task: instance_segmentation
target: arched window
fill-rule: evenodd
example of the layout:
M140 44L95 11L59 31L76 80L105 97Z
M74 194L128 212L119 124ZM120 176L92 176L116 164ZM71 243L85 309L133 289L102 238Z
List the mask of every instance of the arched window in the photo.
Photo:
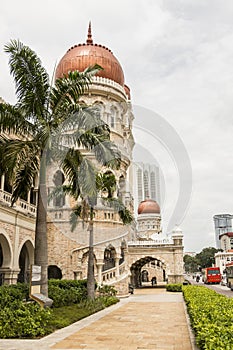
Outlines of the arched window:
M144 270L141 272L142 282L148 282L149 280L148 275L149 275L147 270Z
M20 273L19 271L17 282L25 283L29 282L29 265L30 267L29 254L26 245L27 244L24 244L21 250L19 258L19 263Z
M62 173L63 172L59 170L54 174L53 181L56 187L60 186L64 183L65 179L64 174ZM55 197L53 201L53 205L56 207L61 207L65 205L65 195L63 194L60 195Z
M0 243L0 267L2 267L3 261L3 255L2 246Z
M119 261L119 265L123 263L125 260L125 256L126 244L124 240L121 244L121 257Z
M62 273L60 268L55 265L49 265L48 268L48 279L62 279Z
M109 246L109 247L105 249L104 254L104 264L102 270L105 271L110 269L114 267L115 267L115 256L116 252L114 247L113 246Z
M110 119L109 123L111 128L115 128L117 121L117 111L115 107L111 107Z
M105 171L107 172L103 173L101 178L102 184L102 194L103 196L108 198L112 198L116 189L116 182L115 175L110 171Z
M123 175L121 175L119 179L119 187L118 196L121 200L123 196L123 194L125 191L125 179Z
M3 261L3 253L1 243L0 245L0 268L2 267ZM0 286L4 284L4 273L0 272Z

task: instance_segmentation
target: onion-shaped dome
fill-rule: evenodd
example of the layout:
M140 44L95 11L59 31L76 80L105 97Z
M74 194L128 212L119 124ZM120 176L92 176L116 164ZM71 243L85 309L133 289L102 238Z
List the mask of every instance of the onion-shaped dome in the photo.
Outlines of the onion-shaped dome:
M55 74L55 79L60 78L68 74L69 71L73 71L75 70L82 71L88 67L96 64L100 65L103 69L96 74L101 77L107 78L116 82L124 87L124 74L121 66L118 60L108 48L102 45L93 43L91 29L91 25L89 22L88 34L86 42L81 44L75 45L70 48L62 58L58 64Z
M140 202L138 209L138 214L160 214L160 208L158 204L155 200L149 199L143 200L145 201Z

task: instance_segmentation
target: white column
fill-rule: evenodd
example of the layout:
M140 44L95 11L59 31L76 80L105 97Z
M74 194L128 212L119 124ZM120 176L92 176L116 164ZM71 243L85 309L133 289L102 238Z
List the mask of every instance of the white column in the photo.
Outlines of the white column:
M115 258L115 262L116 274L117 279L118 278L120 274L119 268L119 264L120 256L117 254Z
M1 190L4 191L5 175L6 174L2 174L1 179Z
M102 284L102 268L104 264L103 262L98 262L96 263L97 269L97 280L98 278L97 282L98 286L101 286Z
M29 190L27 197L27 202L30 203L30 192Z

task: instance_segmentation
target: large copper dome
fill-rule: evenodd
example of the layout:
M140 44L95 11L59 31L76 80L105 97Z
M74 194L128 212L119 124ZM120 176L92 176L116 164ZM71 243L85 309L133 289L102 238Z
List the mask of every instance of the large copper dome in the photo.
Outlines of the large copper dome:
M160 208L157 202L151 199L147 199L141 202L140 203L138 209L138 214L160 214Z
M88 34L86 43L75 45L69 49L60 61L56 69L55 78L60 78L68 74L69 71L73 71L75 70L82 71L86 68L95 64L100 65L103 69L96 75L106 78L110 79L124 86L124 74L120 64L118 60L108 48L102 45L96 44L93 43L91 31L91 26L89 23Z

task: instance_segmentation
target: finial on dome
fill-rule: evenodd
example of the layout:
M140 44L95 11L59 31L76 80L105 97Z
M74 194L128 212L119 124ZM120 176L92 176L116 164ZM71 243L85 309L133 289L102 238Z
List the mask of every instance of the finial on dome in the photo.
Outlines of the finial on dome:
M92 36L91 29L91 21L89 22L88 33L86 43L87 44L93 44Z

